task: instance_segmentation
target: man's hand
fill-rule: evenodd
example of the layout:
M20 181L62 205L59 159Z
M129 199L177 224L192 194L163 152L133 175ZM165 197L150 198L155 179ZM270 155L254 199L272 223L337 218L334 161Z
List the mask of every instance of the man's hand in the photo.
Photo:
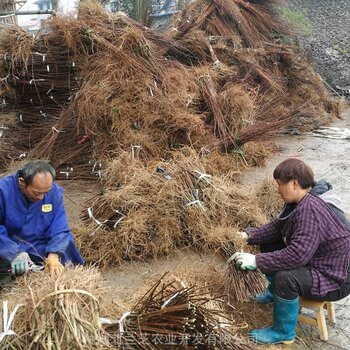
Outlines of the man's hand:
M60 263L59 259L59 255L54 253L49 253L45 261L45 271L49 272L50 274L54 276L58 276L64 269L63 265Z
M235 265L242 270L256 270L257 268L255 255L248 253L238 252L233 255L230 258L228 262L232 261L233 260L235 261Z
M18 275L22 275L28 272L29 270L29 263L31 260L27 252L21 252L21 253L17 255L13 261L11 263L12 274L17 276Z

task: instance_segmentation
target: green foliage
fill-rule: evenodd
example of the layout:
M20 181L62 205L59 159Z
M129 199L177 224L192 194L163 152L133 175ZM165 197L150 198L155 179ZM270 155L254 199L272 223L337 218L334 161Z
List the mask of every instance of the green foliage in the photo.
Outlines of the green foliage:
M338 45L335 45L334 47L334 51L335 49L339 54L343 55L348 56L350 57L350 50L349 48L345 48Z
M294 26L297 28L304 34L310 35L312 31L312 26L311 22L306 16L305 10L286 8L288 7L281 7L280 10L281 14Z

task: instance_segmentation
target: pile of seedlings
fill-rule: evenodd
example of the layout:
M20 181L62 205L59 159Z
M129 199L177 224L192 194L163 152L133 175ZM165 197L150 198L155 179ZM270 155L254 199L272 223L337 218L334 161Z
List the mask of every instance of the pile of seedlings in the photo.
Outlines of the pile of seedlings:
M206 289L194 286L187 286L177 278L171 278L164 275L153 284L131 310L125 312L116 319L102 313L100 305L113 314L113 305L107 305L102 296L106 294L105 284L96 269L79 267L67 269L56 278L45 275L44 279L41 273L34 273L20 279L12 286L3 292L2 312L5 329L1 332L0 345L2 349L54 350L77 349L85 350L102 349L156 350L165 349L224 349L247 350L255 349L254 345L239 338L235 332L236 323L227 312L227 304L218 295L215 299L209 295Z
M32 273L16 280L15 284L2 292L2 300L6 301L2 304L2 312L7 329L3 330L5 335L0 342L1 349L15 350L22 349L34 350L83 349L107 349L108 337L102 327L99 317L101 296L105 293L105 288L100 275L95 268L78 267L74 269L67 269L57 279L44 272Z
M284 43L289 33L286 26L273 10L271 3L220 0L202 1L191 3L179 16L170 32L161 34L142 26L126 17L108 15L96 2L83 2L80 7L79 18L60 17L52 18L34 38L19 28L11 28L2 35L1 46L3 61L1 85L1 94L5 108L16 108L16 124L5 132L0 145L5 166L20 157L47 158L57 167L61 178L96 177L111 159L117 159L122 151L139 151L143 160L167 158L170 151L189 146L198 151L218 152L224 159L237 157L249 165L249 155L245 154L245 144L266 139L286 127L298 127L309 128L324 122L338 113L337 105L330 99L319 78L306 61L297 55L296 48Z
M131 311L125 312L116 325L112 325L106 329L121 349L148 349L153 350L170 349L220 349L253 350L255 346L240 339L232 330L234 322L223 309L223 300L210 298L204 289L196 287L186 287L181 281L173 280L167 281L163 275L147 292L138 302Z
M155 32L126 17L107 14L97 2L85 1L81 3L78 18L53 17L34 38L19 28L13 27L2 34L0 43L2 58L0 93L4 108L16 110L16 119L10 124L2 126L0 142L0 170L5 170L15 162L35 158L48 159L57 170L58 179L91 178L101 181L103 193L89 202L84 213L84 227L76 230L81 251L88 262L97 262L102 266L117 264L124 260L140 260L170 253L185 246L201 251L218 252L226 256L228 245L233 254L238 248L236 232L250 225L258 225L266 221L257 205L235 180L243 167L262 164L272 148L265 141L286 128L310 129L327 122L339 113L338 105L330 98L319 77L291 44L288 27L274 11L273 1L215 0L196 0L178 15L171 30L165 33ZM245 290L239 300L250 291Z
M14 163L37 158L49 160L57 170L58 179L97 179L101 184L101 194L90 200L82 214L83 223L74 229L78 244L87 262L98 263L100 267L117 265L126 260L137 261L169 254L188 246L199 252L215 252L226 258L240 249L248 250L236 233L249 225L260 225L277 212L277 201L272 202L270 183L261 188L257 202L239 184L236 179L242 168L262 164L273 148L267 141L280 132L290 129L309 130L339 116L339 105L331 99L318 76L292 43L290 31L274 9L275 1L213 0L196 0L177 15L171 29L164 33L155 32L126 17L107 14L96 1L81 1L78 18L52 17L34 38L18 27L9 28L1 34L0 95L4 111L15 111L12 122L0 123L0 172L9 169ZM238 349L253 349L252 344L243 343L232 330L232 320L221 308L222 303L241 301L265 288L260 272L239 271L231 264L216 291L209 298L208 288L190 287L160 280L146 294L130 312L124 313L118 323L102 328L99 305L102 290L100 278L94 269L79 268L66 271L57 279L32 275L21 279L3 296L11 302L2 307L14 310L13 333L1 339L1 347L9 349L169 349Z
M223 246L236 240L237 227L245 227L264 223L264 216L257 205L238 185L217 176L212 176L207 173L199 156L192 149L188 148L176 153L172 161L151 162L147 168L142 162L126 152L117 160L112 161L103 173L104 194L92 199L89 207L84 214L85 228L77 229L76 236L78 242L86 242L84 246L84 255L89 262L98 262L102 265L109 266L120 264L122 260L143 260L147 258L170 254L178 248L190 246L199 251L208 251L224 253ZM96 224L89 228L91 220Z

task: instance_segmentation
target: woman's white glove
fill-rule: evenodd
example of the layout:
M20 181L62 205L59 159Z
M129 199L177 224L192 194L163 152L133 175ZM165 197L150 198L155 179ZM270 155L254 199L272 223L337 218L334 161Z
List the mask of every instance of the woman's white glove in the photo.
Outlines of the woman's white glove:
M255 255L248 253L238 252L234 254L228 259L228 262L235 261L235 265L242 270L256 270L257 268Z
M247 242L249 237L247 233L244 231L238 231L237 234L244 242Z

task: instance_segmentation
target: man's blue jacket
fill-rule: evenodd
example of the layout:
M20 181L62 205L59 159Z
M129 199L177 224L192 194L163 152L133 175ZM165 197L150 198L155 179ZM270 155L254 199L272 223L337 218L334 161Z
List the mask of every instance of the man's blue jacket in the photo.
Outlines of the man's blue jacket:
M54 182L50 191L46 193L43 200L31 203L26 198L20 190L18 182L18 174L2 178L0 181L0 257L10 262L21 252L26 252L30 254L33 259L39 261L45 258L48 253L56 253L60 255L61 264L64 264L70 261L74 264L83 264L83 260L74 242L73 236L69 228L63 202L63 189Z

